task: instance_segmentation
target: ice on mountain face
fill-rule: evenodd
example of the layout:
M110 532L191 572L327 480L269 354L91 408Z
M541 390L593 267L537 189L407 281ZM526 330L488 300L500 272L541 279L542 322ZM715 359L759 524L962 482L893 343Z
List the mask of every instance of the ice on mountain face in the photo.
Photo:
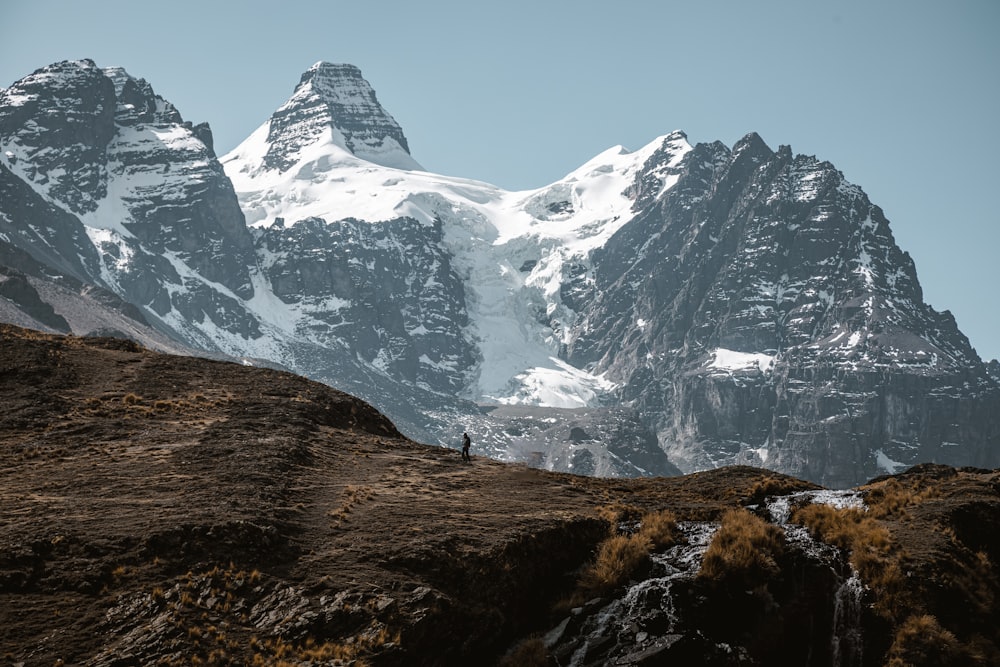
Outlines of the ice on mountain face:
M718 369L726 371L742 370L756 368L763 373L768 371L774 363L776 356L760 353L748 353L719 348L714 351L712 361L707 364L709 368Z
M456 258L456 265L466 267L469 316L482 358L475 385L468 391L471 399L499 403L572 407L590 405L614 386L603 378L565 364L557 359L575 322L575 314L560 299L568 265L587 264L590 251L600 246L632 218L632 202L626 194L639 169L671 138L661 138L632 154L619 147L610 149L550 186L527 192L495 193L493 198L467 199L460 208L466 213L442 218L446 224L446 242ZM679 161L690 148L684 141L670 162Z
M207 182L215 176L205 146L181 126L150 126L121 128L109 145L108 152L111 160L108 164L109 177L107 195L97 202L96 209L80 217L86 226L98 229L111 229L123 236L135 236L128 227L142 223L147 203L152 195L163 205L184 205L193 189L205 188ZM163 163L150 161L150 155L154 155L175 166L164 168Z
M766 505L771 521L780 525L787 525L790 520L793 506L807 503L827 505L835 509L855 509L864 510L865 506L861 494L853 490L824 490L802 491L787 495L776 496L768 498Z
M444 245L463 280L469 324L465 335L480 355L463 396L475 401L575 407L589 405L613 386L607 381L558 360L576 315L561 302L560 292L567 266L585 263L589 254L631 219L633 202L628 192L638 173L658 151L668 153L661 168L673 168L691 148L681 134L662 137L633 154L619 147L606 151L553 185L525 192L508 192L486 183L426 173L372 156L351 143L333 104L367 110L369 121L387 116L356 69L320 64L305 74L293 97L263 127L221 160L236 189L249 226L271 229L279 219L285 227L306 220L358 220L378 224L409 217L431 227L442 225ZM677 178L662 173L661 192L670 188ZM281 148L280 164L269 157Z
M877 449L875 453L877 465L879 469L887 474L895 474L901 472L909 467L910 465L893 460L880 449Z
M517 388L506 396L484 398L492 398L502 404L515 404L562 408L576 408L590 406L600 395L605 395L615 388L614 384L602 378L577 369L554 357L550 357L548 367L533 367L516 376L508 385Z

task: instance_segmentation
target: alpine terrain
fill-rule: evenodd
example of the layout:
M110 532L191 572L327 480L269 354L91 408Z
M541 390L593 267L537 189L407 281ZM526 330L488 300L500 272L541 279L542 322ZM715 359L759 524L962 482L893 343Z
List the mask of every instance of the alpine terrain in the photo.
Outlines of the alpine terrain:
M288 369L356 395L377 407L408 437L455 447L463 430L472 434L476 453L554 470L602 476L662 476L735 464L760 466L832 487L847 487L924 461L991 468L1000 465L1000 386L951 317L925 304L912 260L896 246L884 213L832 165L748 135L734 145L691 143L681 131L665 135L634 151L612 147L552 185L514 193L478 181L427 173L411 155L407 138L356 67L319 62L304 73L289 100L232 152L217 159L208 125L189 123L143 79L84 60L43 67L0 92L0 317L48 332L100 333L131 337L154 349L221 356Z

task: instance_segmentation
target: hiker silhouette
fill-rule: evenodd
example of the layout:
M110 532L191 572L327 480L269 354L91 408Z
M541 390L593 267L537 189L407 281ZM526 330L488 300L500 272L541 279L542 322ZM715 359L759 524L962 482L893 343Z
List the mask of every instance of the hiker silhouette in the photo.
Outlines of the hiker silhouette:
M471 457L469 452L471 445L471 440L467 432L463 433L462 448L462 459L465 461L471 461Z

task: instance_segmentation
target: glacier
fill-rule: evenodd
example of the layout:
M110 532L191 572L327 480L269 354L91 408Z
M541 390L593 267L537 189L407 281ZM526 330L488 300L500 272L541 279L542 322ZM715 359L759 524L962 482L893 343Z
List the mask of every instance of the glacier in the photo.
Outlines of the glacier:
M220 160L235 189L250 227L292 226L303 220L334 222L349 219L377 225L403 217L442 226L445 247L465 284L470 325L467 335L480 360L460 396L476 403L517 404L559 408L593 406L614 386L602 376L571 366L558 358L576 315L559 297L567 264L587 264L590 251L600 246L633 217L633 201L625 194L641 169L655 152L668 149L672 157L658 166L665 173L676 167L691 148L682 132L664 135L633 153L620 146L611 147L555 183L537 189L511 192L483 182L431 173L399 155L398 141L373 157L371 150L351 151L332 117L314 120L313 111L299 113L309 118L292 127L276 127L281 122L273 116ZM319 88L309 78L275 114L294 114L297 104L313 109L321 97L360 97L356 81L330 75ZM294 151L280 165L267 160L278 144L295 145ZM660 196L676 182L676 177L664 174ZM309 72L334 71L337 66L317 62ZM286 311L279 320L293 321L304 314ZM370 114L389 117L380 108L368 110ZM544 323L532 313L545 312ZM262 312L261 319L276 320Z

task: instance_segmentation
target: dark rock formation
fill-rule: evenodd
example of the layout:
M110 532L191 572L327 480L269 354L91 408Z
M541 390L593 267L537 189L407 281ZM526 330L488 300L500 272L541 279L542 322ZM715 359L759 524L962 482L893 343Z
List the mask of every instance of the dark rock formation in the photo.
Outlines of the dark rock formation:
M75 214L93 212L107 193L108 177L106 151L115 134L116 99L113 82L90 60L60 62L38 70L0 92L0 142L13 157L26 180L43 189Z
M523 462L533 466L585 475L616 477L650 477L679 475L680 471L667 458L653 434L632 411L621 407L563 409L513 405L484 408L479 414L462 415L455 418L462 428L475 434L474 453L509 461Z
M938 313L924 303L911 259L896 246L882 211L829 164L807 156L794 156L786 146L774 153L753 133L729 151L720 144L698 145L683 159L677 184L660 200L649 199L648 192L657 188L655 156L633 189L639 214L593 255L593 282L578 284L570 297L583 316L568 355L575 365L593 364L624 384L620 399L636 407L657 432L671 459L687 471L733 462L755 463L834 486L849 486L886 470L924 461L947 461L961 465L995 465L998 455L1000 390L948 312ZM651 324L636 328L637 317Z
M0 266L0 297L16 304L24 314L54 332L67 333L71 331L70 326L63 317L55 312L51 305L43 300L24 274L10 268Z
M466 383L469 370L475 365L476 351L462 333L468 324L463 283L451 265L451 258L443 246L441 223L428 227L413 219L401 218L376 224L349 219L328 223L319 219L304 220L287 229L280 225L255 230L258 253L265 259L261 267L276 297L310 314L316 325L309 337L327 348L347 347L348 355L375 366L395 380L441 393L456 395Z
M19 249L37 265L51 267L52 272L71 276L80 281L90 281L100 285L104 284L100 277L101 257L87 236L86 229L75 216L49 203L26 182L12 173L0 157L0 200L4 201L0 213L0 240L6 247ZM12 259L5 254L4 261Z

